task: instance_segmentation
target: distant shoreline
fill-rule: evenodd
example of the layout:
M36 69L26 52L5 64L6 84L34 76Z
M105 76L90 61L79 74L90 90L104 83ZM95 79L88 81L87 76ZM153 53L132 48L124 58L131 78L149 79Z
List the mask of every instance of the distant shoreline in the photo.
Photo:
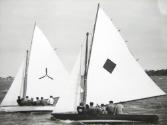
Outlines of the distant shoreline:
M159 70L145 70L146 73L150 76L166 76L167 74L167 69L161 69Z
M153 76L166 76L167 74L167 69L160 69L158 70L146 70L144 71L148 74L146 75ZM5 77L0 77L0 79L14 80L14 77L12 76L9 76Z

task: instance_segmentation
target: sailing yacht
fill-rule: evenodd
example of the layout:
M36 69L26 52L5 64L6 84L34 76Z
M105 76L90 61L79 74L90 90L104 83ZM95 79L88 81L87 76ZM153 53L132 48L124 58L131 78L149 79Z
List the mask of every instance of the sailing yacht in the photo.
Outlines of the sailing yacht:
M134 58L128 49L127 45L114 25L110 19L105 13L98 5L94 28L93 33L92 41L88 56L85 67L86 77L85 103L90 104L88 103L93 102L96 104L107 104L111 99L115 103L124 102L143 99L158 96L165 95L165 92L163 92L145 72ZM52 113L52 118L57 119L68 119L75 120L83 122L92 123L101 123L122 122L141 121L145 121L149 122L158 120L158 117L155 115L132 115L128 114L111 116L112 115L94 115L96 116L86 114L84 115L80 115L76 113L77 107L73 108L73 114L65 111L60 111L57 106ZM69 108L73 102L68 102ZM57 105L59 105L60 101Z
M47 99L51 96L55 97L57 99L61 99L61 97L65 91L63 90L68 90L70 85L68 83L69 75L56 53L49 43L49 42L43 33L37 25L35 24L32 40L30 49L26 54L26 58L23 62L14 80L9 89L2 102L0 106L0 111L11 112L19 112L40 111L49 111L51 112L54 108L56 103L56 101L54 105L38 106L22 106L18 105L17 100L18 96L25 98L27 95L29 98L33 98L35 99L37 97Z

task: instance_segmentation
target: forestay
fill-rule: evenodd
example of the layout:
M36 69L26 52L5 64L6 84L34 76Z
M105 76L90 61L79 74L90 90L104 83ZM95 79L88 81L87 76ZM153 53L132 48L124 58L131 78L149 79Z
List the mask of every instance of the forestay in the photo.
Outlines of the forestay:
M127 47L127 46L108 16L104 13L102 9L99 9L94 38L88 73L87 86L87 104L91 101L99 104L104 103L108 103L109 100L113 100L115 102L122 102L134 100L151 97L155 96L164 95L165 93L150 79L132 56Z

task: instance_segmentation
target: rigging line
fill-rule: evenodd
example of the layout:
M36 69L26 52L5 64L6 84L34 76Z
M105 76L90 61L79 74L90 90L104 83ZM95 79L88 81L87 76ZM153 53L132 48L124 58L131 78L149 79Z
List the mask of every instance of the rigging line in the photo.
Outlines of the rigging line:
M87 90L87 73L88 59L88 40L89 34L87 31L86 35L86 39L85 48L85 58L84 62L85 60L84 64L85 62L84 68L85 66L84 73L84 89L83 87L84 91L83 96L83 101L86 105Z
M23 97L26 96L27 87L28 73L29 61L31 53L32 45L34 34L35 29L36 25L36 22L35 22L33 30L33 32L30 45L30 50L28 51L27 49L26 61L25 74L25 76L23 86Z
M92 49L94 38L94 37L96 26L98 15L99 10L100 6L100 3L98 3L97 10L96 14L95 21L93 29L93 33L90 47L89 54L89 55L88 61L87 72L89 67L91 55Z

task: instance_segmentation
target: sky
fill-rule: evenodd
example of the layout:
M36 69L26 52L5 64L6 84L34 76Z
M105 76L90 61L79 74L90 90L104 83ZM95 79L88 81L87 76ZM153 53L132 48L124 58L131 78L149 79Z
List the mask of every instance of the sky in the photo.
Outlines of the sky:
M8 76L10 75L15 76L19 68L22 61L25 57L25 53L27 49L29 49L32 37L34 25L35 21L40 28L46 36L54 49L55 47L58 54L64 65L70 73L73 66L78 53L80 49L81 45L86 39L86 32L92 33L95 17L97 6L99 2L101 7L112 20L115 25L120 31L121 36L127 41L128 48L129 48L133 55L138 61L144 69L153 69L155 70L160 69L167 68L167 56L166 58L167 50L167 0L0 0L0 76Z

